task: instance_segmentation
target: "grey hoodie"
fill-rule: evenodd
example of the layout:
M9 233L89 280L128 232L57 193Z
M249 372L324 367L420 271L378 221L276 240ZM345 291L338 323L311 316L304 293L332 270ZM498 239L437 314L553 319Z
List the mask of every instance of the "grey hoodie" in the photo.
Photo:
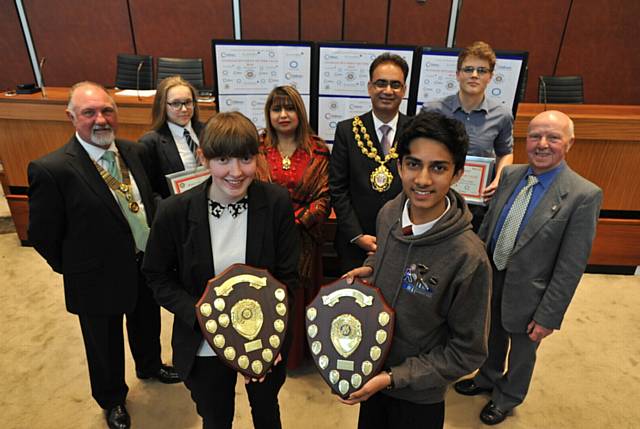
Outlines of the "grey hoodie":
M460 195L451 189L448 194L451 205L448 211L429 231L417 236L403 236L401 218L406 198L403 192L380 210L377 220L377 252L363 263L374 268L373 281L396 312L396 318L393 342L385 364L393 373L394 389L383 392L391 396L416 403L428 404L442 401L448 384L480 367L487 356L487 341L489 322L491 286L491 268L484 245L471 229L472 216Z

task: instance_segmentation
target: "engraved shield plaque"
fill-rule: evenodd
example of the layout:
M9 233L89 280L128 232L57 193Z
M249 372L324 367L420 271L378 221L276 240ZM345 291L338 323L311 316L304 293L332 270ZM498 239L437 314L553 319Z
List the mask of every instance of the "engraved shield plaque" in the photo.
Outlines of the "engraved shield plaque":
M387 304L378 288L366 284L357 279L349 286L344 278L333 283L321 287L319 293L306 308L305 317L306 333L313 360L325 381L337 395L346 398L353 392L358 390L382 369L391 344L395 317L393 309Z
M255 268L244 264L234 264L222 273L209 281L203 295L196 305L196 315L204 337L216 353L221 361L250 378L260 378L267 373L281 349L287 329L289 311L287 287L273 277L267 270Z

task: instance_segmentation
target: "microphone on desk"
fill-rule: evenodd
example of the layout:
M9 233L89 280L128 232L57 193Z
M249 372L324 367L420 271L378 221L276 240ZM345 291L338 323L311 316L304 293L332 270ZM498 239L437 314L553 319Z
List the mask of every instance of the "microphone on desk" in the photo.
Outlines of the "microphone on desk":
M42 58L39 63L40 78L41 82L42 98L47 98L46 93L45 86L45 82L43 72L44 65L46 61L46 57L42 57Z
M136 78L136 86L137 96L139 101L141 100L140 91L140 73L142 68L144 64L144 60L141 60L137 67Z
M543 76L539 76L539 80L542 91L543 102L544 104L544 111L548 110L547 109L547 94L546 83L544 80Z

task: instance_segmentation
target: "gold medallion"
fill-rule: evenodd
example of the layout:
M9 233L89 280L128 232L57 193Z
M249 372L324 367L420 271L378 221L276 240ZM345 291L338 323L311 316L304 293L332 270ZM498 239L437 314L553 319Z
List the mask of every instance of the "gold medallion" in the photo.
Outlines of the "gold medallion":
M224 349L224 355L227 360L231 360L235 359L236 353L235 349L232 347L230 346Z
M382 159L378 151L374 146L369 135L360 118L357 115L352 122L354 135L357 144L363 154L380 165L371 173L370 179L373 189L379 192L384 192L390 188L393 180L393 176L389 170L385 165L388 161L398 158L395 145L391 147L388 154ZM366 147L363 142L363 138L366 142Z
M283 320L281 319L276 319L274 322L274 329L279 333L283 332L285 327L285 324Z
M362 373L366 376L367 376L372 372L373 368L373 364L369 361L364 361L362 364Z
M221 326L225 328L229 325L230 320L228 315L223 313L218 316L218 322L220 325Z
M311 346L312 353L316 355L320 353L322 348L322 345L320 341L314 341Z
M373 171L370 176L370 181L372 185L373 189L379 192L384 192L390 188L393 180L393 176L386 166L382 164Z
M210 304L208 303L203 303L200 307L200 311L202 315L206 317L210 316L212 312L212 308Z
M284 155L282 157L282 170L289 170L291 167L291 161L289 157Z
M238 358L238 366L243 369L246 369L249 365L249 360L247 356L245 355L243 355Z
M318 363L321 369L326 369L329 363L329 359L328 356L324 355L323 355L318 359Z
M254 340L260 331L264 322L264 318L260 304L256 301L251 299L244 299L239 301L232 307L230 312L231 316L231 323L236 332L248 340Z
M218 298L214 300L214 307L220 312L222 312L223 311L225 307L225 303L224 299L220 298Z
M349 385L348 381L344 380L340 380L339 385L338 383L338 388L341 394L344 395L346 394L350 386Z
M330 337L336 351L342 356L346 358L350 356L358 347L362 339L362 329L360 321L351 314L343 314L338 316L332 321Z
M381 351L380 347L376 346L372 346L370 350L370 356L373 361L377 361L380 357L381 355Z
M276 335L271 335L269 338L269 344L274 348L278 348L280 344L280 340L278 336Z
M285 304L281 302L277 304L275 309L276 309L277 314L281 315L279 316L284 316L286 313L287 309Z
M384 311L382 312L380 312L378 318L378 323L382 326L384 327L385 326L389 323L390 319L390 314Z
M265 362L271 362L271 361L273 358L273 353L271 349L264 349L261 354L262 354L262 357Z
M362 377L358 374L356 373L351 376L351 383L353 387L357 389L361 384L362 382Z
M217 330L217 324L215 320L211 319L207 321L205 325L206 330L211 333L215 333Z
M339 372L336 370L331 370L329 373L329 378L331 383L334 384L339 380Z
M214 336L213 341L214 345L218 348L220 348L224 347L225 343L225 338L222 334L218 334Z
M259 374L262 372L263 368L263 366L262 362L258 360L254 360L251 365L251 367L254 372L254 373Z
M315 318L317 314L317 310L313 307L311 307L307 309L307 318L311 321L313 321Z
M387 332L384 330L381 329L376 332L376 342L377 340L378 344L382 344L386 341L387 337Z
M137 202L133 201L131 202L129 202L128 207L130 211L134 213L138 213L140 209L139 205Z
M284 289L280 288L279 288L274 292L274 296L280 301L283 301L285 297L285 293Z
M307 330L308 335L312 338L315 338L318 332L318 328L317 325L313 324L311 326L310 324Z

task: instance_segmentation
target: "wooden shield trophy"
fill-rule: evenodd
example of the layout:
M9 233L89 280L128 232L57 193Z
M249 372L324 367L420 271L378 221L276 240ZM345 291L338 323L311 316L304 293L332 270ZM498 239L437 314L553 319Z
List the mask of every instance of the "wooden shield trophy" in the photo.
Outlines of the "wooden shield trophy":
M314 362L325 381L337 395L346 398L353 392L358 390L375 375L381 371L392 340L395 315L393 310L384 299L378 288L368 285L357 279L350 286L345 279L341 279L333 283L321 287L317 295L306 308L305 318L307 338Z
M281 349L288 326L288 295L286 286L275 279L267 270L255 268L244 264L234 264L219 275L209 281L203 295L196 305L196 313L203 335L223 363L251 378L261 378L267 373Z

